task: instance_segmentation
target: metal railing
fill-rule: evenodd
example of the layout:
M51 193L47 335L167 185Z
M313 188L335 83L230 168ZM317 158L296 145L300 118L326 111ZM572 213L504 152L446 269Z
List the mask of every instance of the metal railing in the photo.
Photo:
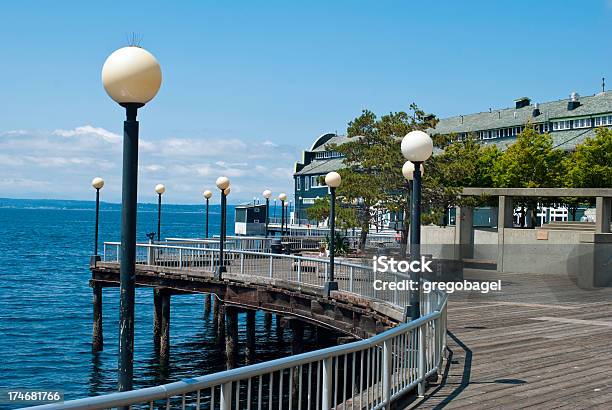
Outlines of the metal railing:
M322 287L328 278L329 268L329 259L323 259L293 255L277 254L230 249L225 252L224 261L227 273L264 277L318 287ZM219 250L214 248L201 248L190 246L151 244L142 243L136 246L136 264L182 269L186 275L201 276L202 272L213 273L219 262ZM402 290L377 290L373 285L374 281L397 282L410 279L406 274L390 272L375 272L371 266L336 261L334 279L338 282L339 290L354 293L374 299L385 301L401 309L408 305L409 293ZM119 263L120 242L104 242L103 261Z
M132 391L116 393L36 407L42 409L102 409L119 407L146 408L217 409L222 410L259 409L374 409L389 408L392 402L415 388L420 395L424 394L426 379L440 370L446 345L447 297L445 293L433 292L424 294L422 302L422 317L364 340L171 383ZM287 255L265 254L250 251L230 250L228 254L228 272L264 276L316 286L322 286L328 272L326 260ZM148 244L138 244L137 261L158 266L171 266L181 269L188 275L203 271L212 271L218 251L214 249ZM406 279L405 275L397 274L384 278L367 266L339 262L336 266L336 274L341 291L348 291L390 303L401 310L407 303L407 297L396 292L373 290L373 279L394 280ZM117 262L119 243L106 242L104 248L104 261Z

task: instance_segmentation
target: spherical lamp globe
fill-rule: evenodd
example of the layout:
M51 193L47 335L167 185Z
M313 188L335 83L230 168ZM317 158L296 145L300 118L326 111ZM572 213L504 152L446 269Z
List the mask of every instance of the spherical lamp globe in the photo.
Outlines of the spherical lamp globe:
M165 187L163 184L157 184L155 187L155 192L160 195L164 193L166 188Z
M402 139L401 146L401 151L403 155L408 161L415 162L422 162L427 160L432 155L433 149L433 142L430 136L426 133L422 131L411 131Z
M210 199L212 197L213 193L209 190L205 190L203 193L204 198L206 199Z
M224 195L227 196L229 195L231 191L231 187L228 186L227 188L223 190Z
M404 177L408 180L413 180L414 176L414 172L415 168L413 163L409 161L406 161L402 168L402 173ZM420 168L421 172L421 176L424 175L424 167L422 163Z
M278 199L282 201L286 201L287 197L286 193L280 193L278 197Z
M272 194L273 193L269 190L264 190L262 194L262 196L266 199L270 199L270 198Z
M340 186L341 184L341 178L340 174L334 171L328 173L325 177L325 181L326 185L332 188L336 188Z
M222 177L217 178L216 183L216 187L217 185L218 189L223 190L227 189L230 185L230 179L224 176L220 176Z
M161 86L162 76L160 65L154 56L146 50L140 47L132 46L128 46L119 49L112 53L106 60L102 69L102 79L103 85L108 95L119 104L134 103L145 104L154 98Z
M92 180L92 187L98 190L104 187L104 180L100 177L97 177Z

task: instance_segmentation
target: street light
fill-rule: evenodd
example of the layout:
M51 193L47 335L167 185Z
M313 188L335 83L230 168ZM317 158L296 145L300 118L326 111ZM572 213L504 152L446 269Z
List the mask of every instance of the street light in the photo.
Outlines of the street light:
M155 191L158 195L158 210L157 231L157 238L158 242L161 241L161 213L162 195L164 194L165 190L165 186L162 184L157 184L155 187Z
M107 94L126 110L126 121L124 121L121 232L120 287L120 330L118 372L118 391L132 390L133 385L133 370L135 275L136 231L138 150L138 131L137 110L155 97L161 85L162 75L160 65L152 54L140 47L130 46L116 50L106 60L102 69L102 81Z
M210 190L206 190L202 193L206 201L206 212L205 210L206 217L205 234L205 238L209 238L209 201L213 194Z
M325 177L325 184L330 188L330 229L329 252L329 258L330 262L329 275L324 287L324 292L325 296L329 296L332 290L338 290L338 284L335 280L334 272L335 244L335 212L336 190L341 184L341 176L337 172L331 171Z
M413 182L411 204L410 243L411 250L410 255L412 260L417 260L420 256L420 233L421 199L421 175L422 163L428 159L432 154L433 150L433 142L430 136L426 133L422 131L411 131L403 139L401 143L401 151L404 157L413 164L412 171ZM414 292L410 292L410 305L408 314L412 320L416 319L420 317L420 301L421 283L420 272L414 272L415 278L418 285L418 291ZM406 166L408 172L410 167L405 164L402 170L403 174Z
M269 214L269 200L272 194L273 193L269 190L264 190L262 194L266 201L265 222L265 237L268 237Z
M101 177L97 177L92 180L92 186L96 191L95 219L95 225L94 248L93 260L89 263L95 265L95 263L101 259L98 255L98 241L99 219L99 206L100 190L104 185L104 181Z
M278 197L278 198L281 202L281 238L284 234L285 214L285 202L288 196L284 193L280 193Z
M220 232L219 255L219 265L215 272L215 279L221 280L223 272L225 271L224 256L224 245L226 233L226 210L227 196L230 192L230 180L226 177L222 176L216 180L216 184L217 188L221 191L221 223Z

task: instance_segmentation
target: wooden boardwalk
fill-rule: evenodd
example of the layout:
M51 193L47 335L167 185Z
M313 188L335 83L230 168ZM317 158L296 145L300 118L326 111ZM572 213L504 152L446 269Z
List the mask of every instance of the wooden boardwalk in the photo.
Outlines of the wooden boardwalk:
M592 290L580 290L571 278L560 276L505 274L489 271L466 270L466 279L502 279L502 291L486 295L459 293L452 294L449 304L449 355L444 374L427 391L426 397L413 402L409 408L418 409L458 408L463 409L521 409L525 408L546 409L612 409L612 288Z

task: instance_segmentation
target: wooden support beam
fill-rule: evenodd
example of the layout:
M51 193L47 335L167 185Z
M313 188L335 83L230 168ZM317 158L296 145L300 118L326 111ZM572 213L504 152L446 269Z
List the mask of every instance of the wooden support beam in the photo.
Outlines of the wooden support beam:
M283 317L279 314L275 314L276 320L276 337L278 342L282 344L284 337L284 329L282 321Z
M265 328L268 332L271 330L272 324L272 313L266 312L265 312L264 321Z
M225 339L226 361L226 365L227 369L232 369L236 367L237 361L238 339L238 308L230 306L226 306L225 310L226 316L226 335Z
M302 353L304 350L304 324L298 320L290 320L290 325L292 332L292 354L294 355Z
M165 363L169 360L170 350L170 315L171 297L169 292L162 291L161 304L161 326L160 349L160 362Z
M162 303L161 288L154 288L153 295L154 303L153 334L155 351L159 352L160 343L161 335L162 313Z
M246 360L247 364L251 364L255 362L255 321L256 311L252 310L246 310L246 345L245 352Z
M214 297L210 294L204 294L204 317L207 318L210 316L211 308L211 298Z
M93 291L93 319L92 342L92 352L98 352L103 350L103 325L102 308L103 310L102 286L96 283L92 285Z
M217 325L216 329L217 329L216 339L218 346L225 348L226 327L225 320L226 322L226 317L225 313L226 307L221 300L217 299L216 307L218 305Z

